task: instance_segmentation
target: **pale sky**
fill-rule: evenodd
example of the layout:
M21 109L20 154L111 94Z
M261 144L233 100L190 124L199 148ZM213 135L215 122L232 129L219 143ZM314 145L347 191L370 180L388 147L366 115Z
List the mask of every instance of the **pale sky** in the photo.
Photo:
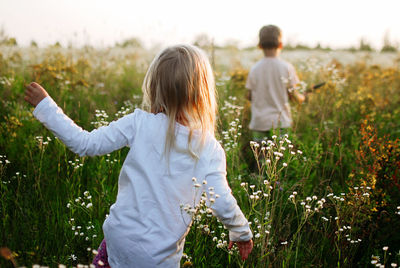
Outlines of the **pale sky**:
M258 32L263 25L274 24L282 29L284 42L301 43L314 46L319 42L324 46L339 47L357 46L362 37L377 48L381 47L384 34L388 31L391 41L400 43L400 0L252 0L129 0L0 0L0 25L8 35L16 38L19 44L28 45L32 39L40 45L54 44L57 40L62 44L108 46L131 37L137 37L147 46L159 44L165 45L192 42L195 36L204 33L215 39L216 44L223 44L229 40L237 40L241 46L256 45Z

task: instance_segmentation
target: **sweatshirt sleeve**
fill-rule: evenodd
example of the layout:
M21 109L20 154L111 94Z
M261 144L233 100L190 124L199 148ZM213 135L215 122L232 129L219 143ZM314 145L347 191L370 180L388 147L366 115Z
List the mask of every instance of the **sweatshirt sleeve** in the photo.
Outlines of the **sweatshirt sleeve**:
M206 176L208 190L206 190L209 199L214 198L215 200L211 207L215 216L220 220L229 231L229 237L230 241L249 241L253 236L247 220L238 205L236 200L233 196L226 178L226 160L225 153L221 146L217 143L216 149L209 164L210 171ZM210 187L212 187L214 191L214 195L210 195Z
M103 126L90 132L84 130L73 122L69 117L64 114L61 108L57 106L57 105L49 95L36 106L32 114L51 131L72 151L82 156L93 156L106 154L131 144L134 137L134 122L136 113L132 113L123 117L116 121L111 122L108 126Z

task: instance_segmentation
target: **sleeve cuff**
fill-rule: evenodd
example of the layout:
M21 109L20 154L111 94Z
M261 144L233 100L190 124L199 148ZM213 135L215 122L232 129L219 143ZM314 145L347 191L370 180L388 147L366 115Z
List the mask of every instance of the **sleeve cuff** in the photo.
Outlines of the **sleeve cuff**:
M50 103L54 102L52 98L50 96L46 96L45 98L41 100L37 106L35 108L33 112L33 114L36 118L44 111L46 107L48 107Z
M252 239L253 237L253 235L250 229L248 233L241 234L236 232L230 231L229 233L229 237L230 241L236 241L234 242L243 241L248 241Z

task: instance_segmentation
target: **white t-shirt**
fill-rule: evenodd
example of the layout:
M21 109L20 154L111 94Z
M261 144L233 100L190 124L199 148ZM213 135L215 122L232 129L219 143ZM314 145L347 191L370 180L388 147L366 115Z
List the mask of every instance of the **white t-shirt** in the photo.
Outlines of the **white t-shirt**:
M155 115L138 109L118 120L90 132L83 130L67 117L50 97L46 97L38 104L33 113L35 117L49 129L73 151L81 156L102 155L129 145L130 150L124 162L119 177L117 201L110 207L110 213L103 225L103 229L107 245L108 259L111 267L179 267L186 235L190 228L191 217L182 209L182 205L193 205L199 202L201 189L208 191L209 187L214 187L214 192L220 196L211 207L218 218L229 230L230 241L248 241L253 237L248 223L232 195L226 179L226 163L224 151L213 135L208 135L203 149L197 162L187 153L172 149L169 158L169 170L163 153L168 120L167 116L161 113ZM187 148L188 129L177 123L177 134L176 143L179 148ZM196 177L202 188L195 188L191 178ZM203 180L208 181L205 186Z
M275 128L287 128L291 126L291 116L288 93L287 90L300 82L294 68L291 64L277 57L265 57L257 62L250 70L246 84L246 88L251 90L251 119L249 127L251 130L262 131L266 131Z

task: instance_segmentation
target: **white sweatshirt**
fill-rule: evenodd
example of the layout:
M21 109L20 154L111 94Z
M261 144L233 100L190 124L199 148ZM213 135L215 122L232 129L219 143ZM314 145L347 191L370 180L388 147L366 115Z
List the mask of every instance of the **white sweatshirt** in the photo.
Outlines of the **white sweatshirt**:
M118 120L90 132L83 130L67 117L50 97L46 97L38 104L33 113L35 117L49 129L73 151L81 156L90 156L106 154L126 146L130 146L130 150L124 162L119 176L117 200L111 207L109 215L103 224L103 229L107 245L108 259L111 267L178 267L182 256L185 237L190 229L191 217L182 209L182 205L193 205L199 203L199 193L202 189L208 191L209 187L214 187L214 192L220 196L211 207L213 212L228 229L230 241L248 241L253 237L248 223L231 192L226 179L226 163L224 151L214 136L208 135L205 145L197 162L187 153L172 148L169 157L169 170L164 152L165 139L168 122L167 115L160 113L155 115L138 109ZM188 128L177 123L176 140L177 148L187 148ZM192 180L194 176L202 188L195 188ZM205 186L203 180L208 181Z

